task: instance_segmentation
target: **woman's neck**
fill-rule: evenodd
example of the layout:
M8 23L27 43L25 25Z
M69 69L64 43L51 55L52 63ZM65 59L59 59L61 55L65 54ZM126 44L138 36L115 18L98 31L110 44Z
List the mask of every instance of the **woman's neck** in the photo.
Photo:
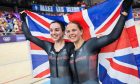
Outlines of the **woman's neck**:
M82 45L84 43L84 39L82 38L81 37L78 41L74 42L75 48L75 50L79 49Z
M62 38L62 40L56 41L54 44L54 48L56 52L59 52L64 46L65 42Z

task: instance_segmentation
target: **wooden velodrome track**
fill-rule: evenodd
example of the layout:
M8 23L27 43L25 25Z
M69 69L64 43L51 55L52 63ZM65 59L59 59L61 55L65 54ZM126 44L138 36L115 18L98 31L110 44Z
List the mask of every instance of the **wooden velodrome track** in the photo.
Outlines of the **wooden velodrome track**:
M29 55L29 49L28 42L26 41L22 42L20 42L8 43L0 44L0 84L41 84L46 80L48 79L43 80L45 79L36 79L32 77L32 72L31 59Z
M49 79L36 79L32 77L32 72L31 59L29 55L29 49L28 42L26 41L22 42L20 42L8 43L0 44L0 84L49 84L44 82L48 80ZM139 43L140 41L140 21L138 22L136 22L136 26L138 33L137 31L139 38Z

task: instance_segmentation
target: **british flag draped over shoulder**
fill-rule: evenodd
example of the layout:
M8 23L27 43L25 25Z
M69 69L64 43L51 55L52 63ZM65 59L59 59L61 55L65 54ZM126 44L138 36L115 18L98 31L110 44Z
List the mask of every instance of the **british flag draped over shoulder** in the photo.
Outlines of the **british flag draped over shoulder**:
M111 44L101 49L101 50L98 56L98 68L99 82L105 84L125 84L123 83L132 84L140 84L140 48L135 28L134 21L132 17L132 12L128 15L128 19L126 22L125 27L120 38ZM83 36L85 40L86 40L97 35L98 34L102 34L104 35L109 34L114 27L120 16L121 7L123 0L108 0L95 6L85 10L71 14L61 16L57 16L41 15L34 12L28 11L24 11L28 14L27 19L28 25L32 34L33 35L41 39L50 41L49 29L49 25L53 20L61 21L65 23L67 23L71 21L76 21L80 23L83 27L84 32ZM48 58L46 52L44 51L40 48L35 45L35 44L31 43L31 51L33 70L33 76L36 78L44 78L49 76L50 75Z

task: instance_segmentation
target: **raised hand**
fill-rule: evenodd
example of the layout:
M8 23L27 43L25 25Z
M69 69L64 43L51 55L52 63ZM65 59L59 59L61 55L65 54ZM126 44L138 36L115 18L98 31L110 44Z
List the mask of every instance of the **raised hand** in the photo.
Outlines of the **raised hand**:
M131 6L132 6L133 0L124 0L122 6L122 12L124 12L128 13Z
M26 21L25 17L28 15L24 12L26 11L22 11L21 10L20 15L21 20L25 22Z

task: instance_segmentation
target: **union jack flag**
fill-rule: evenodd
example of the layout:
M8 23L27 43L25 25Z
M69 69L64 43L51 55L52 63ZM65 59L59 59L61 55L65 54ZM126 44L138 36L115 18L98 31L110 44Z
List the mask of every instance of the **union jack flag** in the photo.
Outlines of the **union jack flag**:
M99 82L105 84L125 84L123 83L130 84L140 84L140 77L139 79L140 73L139 74L140 68L140 47L138 41L136 32L133 18L132 17L132 11L129 15L125 25L125 27L120 38L111 44L101 49L101 52L99 53L98 60L98 68ZM121 7L123 0L108 0L99 4L88 9L83 10L79 12L74 13L61 16L55 16L43 15L33 12L29 11L25 11L27 14L27 22L29 27L32 34L33 35L43 40L52 41L50 38L49 31L49 24L53 21L55 20L63 22L67 24L68 22L72 21L76 21L80 23L83 27L84 32L82 37L86 40L92 37L94 37L98 34L101 34L106 35L110 33L114 27L118 20L120 16ZM43 78L48 77L50 76L49 65L47 54L47 53L40 48L35 45L35 44L31 43L31 53L33 69L33 76L36 78Z

